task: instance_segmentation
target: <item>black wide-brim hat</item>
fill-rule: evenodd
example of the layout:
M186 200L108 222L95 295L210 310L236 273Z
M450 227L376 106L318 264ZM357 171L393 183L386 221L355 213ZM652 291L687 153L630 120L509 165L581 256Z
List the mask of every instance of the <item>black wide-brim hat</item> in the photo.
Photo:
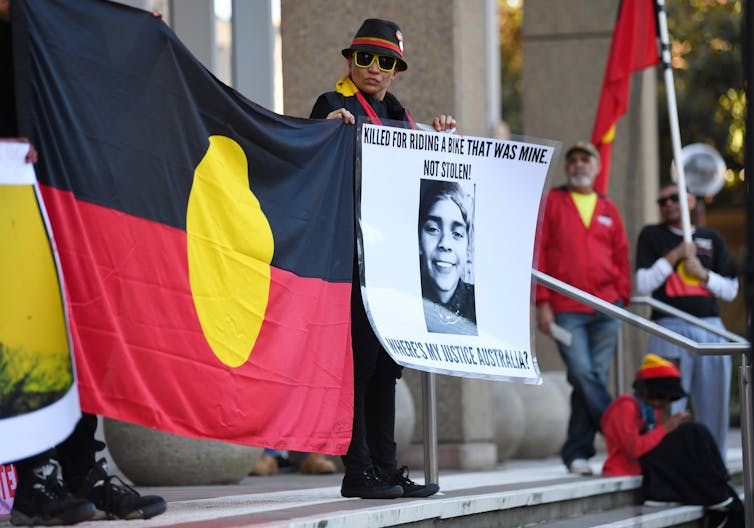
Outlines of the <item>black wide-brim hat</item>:
M397 71L405 71L407 68L407 64L403 58L403 36L398 26L392 21L380 19L366 19L362 24L353 39L350 47L346 48L341 51L342 55L347 58L351 57L354 51L363 51L375 54L396 57L398 60L396 67Z

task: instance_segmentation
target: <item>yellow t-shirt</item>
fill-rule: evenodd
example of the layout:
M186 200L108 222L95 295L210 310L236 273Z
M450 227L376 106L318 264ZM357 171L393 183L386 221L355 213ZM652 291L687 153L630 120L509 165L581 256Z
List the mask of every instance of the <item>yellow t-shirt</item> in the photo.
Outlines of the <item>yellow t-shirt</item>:
M597 198L597 193L593 192L589 194L585 194L574 192L569 192L578 210L585 227L589 228L590 223L596 206Z

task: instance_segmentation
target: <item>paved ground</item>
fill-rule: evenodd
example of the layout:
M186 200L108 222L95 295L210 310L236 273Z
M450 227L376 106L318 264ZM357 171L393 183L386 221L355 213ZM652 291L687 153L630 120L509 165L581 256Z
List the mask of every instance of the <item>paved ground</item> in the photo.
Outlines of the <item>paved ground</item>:
M236 485L138 488L144 494L160 494L168 501L168 512L149 521L108 521L106 528L173 526L220 528L241 526L268 527L343 527L391 525L395 522L414 522L425 518L463 515L477 508L510 507L511 502L522 501L518 506L526 506L532 499L519 493L520 488L538 487L538 494L562 495L563 500L579 497L585 488L623 487L636 484L632 481L593 477L586 478L569 475L557 457L539 460L511 460L492 471L476 472L442 471L440 475L441 493L428 499L368 500L341 498L339 491L342 474L315 476L294 473L265 477L248 477ZM740 433L736 430L730 434L729 462L741 466ZM593 470L598 473L604 459L604 455L592 459ZM411 472L413 480L423 481L421 468ZM0 527L10 526L8 515L0 517ZM98 526L102 523L86 522L81 527Z
M317 476L294 473L263 477L247 477L237 485L203 486L139 487L141 494L159 494L168 501L168 512L149 521L109 521L106 528L169 526L181 525L218 527L235 526L295 526L299 521L303 527L312 519L330 518L329 526L333 526L332 515L345 520L348 516L375 509L391 510L400 503L403 509L425 502L437 509L446 500L466 496L471 489L477 495L487 490L514 489L524 482L550 483L578 479L568 474L557 457L541 460L518 460L506 462L494 471L480 472L442 471L440 477L441 492L432 498L422 501L409 499L368 501L359 499L345 499L340 496L341 473ZM423 472L419 469L411 472L413 480L423 481ZM0 527L10 526L9 516L0 516ZM595 471L601 467L601 459L595 459ZM95 522L86 522L80 526L96 526Z

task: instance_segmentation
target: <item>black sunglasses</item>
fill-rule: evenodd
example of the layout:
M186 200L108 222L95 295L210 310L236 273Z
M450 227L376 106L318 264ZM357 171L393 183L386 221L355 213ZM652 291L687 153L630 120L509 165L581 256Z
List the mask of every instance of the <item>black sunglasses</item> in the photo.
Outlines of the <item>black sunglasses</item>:
M668 201L671 201L677 203L679 202L679 195L677 194L673 194L668 196L659 198L657 200L657 204L661 207L665 206Z
M379 69L384 72L392 72L396 67L397 63L397 59L396 57L374 54L362 51L354 51L353 56L354 62L357 67L364 68L369 68L376 59L377 63Z

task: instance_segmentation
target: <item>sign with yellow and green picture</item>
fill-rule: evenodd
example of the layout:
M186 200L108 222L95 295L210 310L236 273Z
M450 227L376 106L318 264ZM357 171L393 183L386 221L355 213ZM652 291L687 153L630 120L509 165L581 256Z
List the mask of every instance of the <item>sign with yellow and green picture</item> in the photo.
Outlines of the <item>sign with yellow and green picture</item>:
M10 140L0 140L0 281L0 439L0 462L10 462L38 453L62 441L72 430L80 414L66 316L64 295L54 243L37 186L32 164L26 161L29 144Z

